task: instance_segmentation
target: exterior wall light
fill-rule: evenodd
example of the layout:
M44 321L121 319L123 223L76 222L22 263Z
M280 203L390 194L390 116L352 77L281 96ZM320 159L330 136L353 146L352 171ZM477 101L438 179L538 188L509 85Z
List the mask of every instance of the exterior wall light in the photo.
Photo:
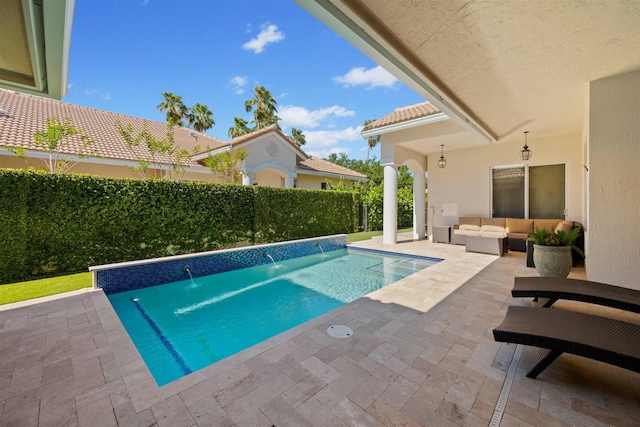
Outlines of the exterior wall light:
M525 144L523 148L520 152L520 157L523 161L527 161L531 158L532 152L528 147L527 142L527 135L529 131L525 131L524 133L525 137Z
M446 159L444 158L443 151L444 144L441 144L441 155L439 160L438 161L438 167L440 168L444 168L446 165Z

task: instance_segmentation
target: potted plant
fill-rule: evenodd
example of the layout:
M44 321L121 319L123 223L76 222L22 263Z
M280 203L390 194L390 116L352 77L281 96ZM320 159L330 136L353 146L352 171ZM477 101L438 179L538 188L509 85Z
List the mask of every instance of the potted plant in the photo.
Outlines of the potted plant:
M533 242L534 249L533 254L533 258L536 269L541 277L567 277L571 270L572 262L572 249L577 253L584 258L584 253L581 249L574 245L574 241L581 235L581 227L575 227L568 233L561 230L550 232L545 228L541 229L536 227L535 232L529 233L528 240Z

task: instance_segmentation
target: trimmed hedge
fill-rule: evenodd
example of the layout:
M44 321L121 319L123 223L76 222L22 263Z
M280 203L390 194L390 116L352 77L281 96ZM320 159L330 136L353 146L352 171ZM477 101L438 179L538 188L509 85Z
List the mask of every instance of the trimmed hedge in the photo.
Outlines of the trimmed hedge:
M51 174L42 172L0 169L0 283L86 271L88 266L211 250L255 243L263 243L357 231L359 195L352 193L227 185L181 181L120 179L70 174Z

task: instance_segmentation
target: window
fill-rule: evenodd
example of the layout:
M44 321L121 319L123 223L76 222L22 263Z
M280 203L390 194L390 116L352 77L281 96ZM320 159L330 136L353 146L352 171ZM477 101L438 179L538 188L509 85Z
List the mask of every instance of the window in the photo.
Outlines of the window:
M560 163L555 165L506 167L502 168L493 168L492 173L492 201L493 217L536 218L565 218L565 165Z
M322 182L321 185L321 189L323 190L327 190L327 184L326 182Z

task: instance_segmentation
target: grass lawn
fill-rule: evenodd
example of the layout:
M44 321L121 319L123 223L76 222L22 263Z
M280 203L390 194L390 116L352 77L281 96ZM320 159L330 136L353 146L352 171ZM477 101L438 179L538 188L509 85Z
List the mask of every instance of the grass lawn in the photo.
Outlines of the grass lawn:
M16 283L3 285L0 285L0 305L46 296L57 294L80 289L92 286L92 280L90 271L76 274Z
M371 239L372 237L382 235L384 231L380 230L378 231L374 231L362 232L347 234L347 243L353 243L358 241L367 240ZM402 232L411 231L413 228L405 228L403 229L399 229L398 232Z
M3 285L0 285L0 305L67 292L92 286L91 272L85 272L76 274L16 283ZM352 233L347 235L347 243L351 243L359 241L371 239L372 237L382 235L382 231L364 232ZM397 231L410 231L411 227Z

